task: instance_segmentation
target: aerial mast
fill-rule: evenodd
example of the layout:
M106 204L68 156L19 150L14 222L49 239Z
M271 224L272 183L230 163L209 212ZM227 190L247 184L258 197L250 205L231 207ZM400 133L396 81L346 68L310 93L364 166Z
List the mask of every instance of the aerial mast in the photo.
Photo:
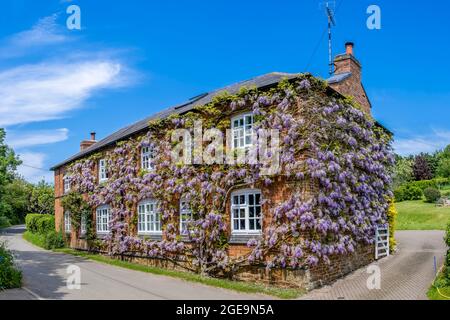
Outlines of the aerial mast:
M337 25L336 24L334 17L334 13L331 7L336 5L334 1L326 1L325 4L325 9L328 20L328 44L329 64L329 74L333 76L334 70L333 58L332 49L332 27Z

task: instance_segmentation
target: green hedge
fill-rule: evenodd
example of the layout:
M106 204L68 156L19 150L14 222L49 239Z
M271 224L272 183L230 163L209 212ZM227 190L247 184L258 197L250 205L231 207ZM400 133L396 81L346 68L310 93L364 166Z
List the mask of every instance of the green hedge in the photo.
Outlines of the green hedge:
M415 186L407 185L399 188L395 190L394 191L395 202L407 201L412 200L418 200L422 199L423 194L422 190L419 187Z
M450 184L450 178L436 178L431 180L427 180L415 181L407 183L394 190L395 202L407 201L412 200L418 200L422 199L423 191L428 188L440 189L442 187Z
M33 233L44 234L46 234L50 232L55 231L55 217L52 215L32 214L28 214L25 219L26 225L27 230Z
M0 290L10 289L17 288L21 286L22 274L16 267L14 263L14 258L10 251L6 247L5 243L0 243Z

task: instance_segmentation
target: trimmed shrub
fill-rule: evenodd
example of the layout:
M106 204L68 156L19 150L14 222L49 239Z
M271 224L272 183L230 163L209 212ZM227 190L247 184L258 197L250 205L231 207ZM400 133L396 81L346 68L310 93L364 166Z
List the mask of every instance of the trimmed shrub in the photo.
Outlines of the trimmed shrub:
M430 187L428 187L423 191L426 201L426 202L433 203L437 202L440 199L441 195L440 191L434 188Z
M45 249L51 250L54 249L63 248L65 245L64 239L62 233L58 232L57 232L53 230L53 231L48 232L45 236L44 245Z
M14 263L14 258L12 254L6 247L5 243L0 242L0 290L10 289L17 288L21 286L22 274L16 267Z
M421 189L419 187L411 185L408 184L399 188L394 191L395 202L407 201L412 200L418 200L422 199L423 194Z
M53 215L30 214L28 214L25 219L26 223L26 226L27 230L33 233L46 234L52 231L55 231L55 219Z

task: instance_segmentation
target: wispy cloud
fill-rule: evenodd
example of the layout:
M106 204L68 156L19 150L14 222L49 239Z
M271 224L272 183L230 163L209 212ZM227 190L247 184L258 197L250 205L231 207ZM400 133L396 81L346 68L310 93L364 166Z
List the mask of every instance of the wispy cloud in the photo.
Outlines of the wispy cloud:
M85 101L91 97L96 90L114 87L126 84L126 80L121 74L122 66L119 62L109 61L82 61L80 62L64 63L60 62L52 63L44 63L36 65L26 65L0 72L0 126L5 126L56 119L60 118L70 111L81 107Z
M411 135L408 137L403 138L399 138L394 141L394 146L395 152L401 155L405 156L410 155L414 155L418 154L422 152L427 152L431 153L437 150L443 149L450 144L450 131L435 129L437 130L431 130L430 134L424 135Z
M25 148L34 146L38 146L42 145L51 144L64 141L68 139L68 135L69 131L67 128L60 128L62 129L50 130L28 131L24 133L15 131L7 131L7 143L15 149Z
M25 164L18 167L18 173L25 178L28 182L36 183L42 180L49 182L53 182L53 173L45 168L44 169L46 156L44 153L36 152L22 152L18 154L20 158L23 162Z
M32 28L15 34L1 41L0 52L0 58L10 58L25 55L30 53L30 50L36 50L51 45L57 45L69 41L71 38L67 36L63 27L57 24L58 14L53 14L53 15L40 19Z

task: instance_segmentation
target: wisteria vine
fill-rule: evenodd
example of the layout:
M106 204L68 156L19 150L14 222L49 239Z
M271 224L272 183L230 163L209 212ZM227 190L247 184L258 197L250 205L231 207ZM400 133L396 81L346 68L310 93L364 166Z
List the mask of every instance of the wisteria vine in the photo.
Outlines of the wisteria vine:
M234 95L223 93L204 106L199 106L185 114L178 114L151 122L148 134L121 141L111 150L76 161L68 170L72 185L76 192L87 195L88 202L93 208L108 203L112 210L111 233L103 242L110 254L134 253L177 261L184 261L188 269L205 274L231 273L243 265L262 263L268 268L293 268L327 262L334 256L354 252L358 245L373 243L375 226L387 223L387 208L391 198L389 168L394 162L390 143L391 137L350 99L343 98L327 87L325 83L309 75L301 75L296 79L283 81L275 88L264 91L246 87ZM203 119L203 127L224 130L230 127L230 119L233 114L253 110L255 118L255 131L262 129L278 129L281 135L280 173L272 176L261 175L262 164L228 165L181 165L171 162L172 145L170 138L173 130L179 128L193 128L194 120ZM248 241L249 254L243 257L231 257L228 253L228 243L230 219L227 209L230 192L240 187L260 188L262 192L280 183L288 183L290 192L286 194L283 201L276 201L267 196L263 204L265 223L262 236ZM163 225L163 240L152 240L137 236L137 205L142 199L157 199ZM189 201L194 218L188 224L189 232L184 236L179 234L179 203L181 196ZM141 148L148 146L155 150L154 171L143 171L139 166ZM107 159L109 179L104 185L96 182L95 166L99 158Z

